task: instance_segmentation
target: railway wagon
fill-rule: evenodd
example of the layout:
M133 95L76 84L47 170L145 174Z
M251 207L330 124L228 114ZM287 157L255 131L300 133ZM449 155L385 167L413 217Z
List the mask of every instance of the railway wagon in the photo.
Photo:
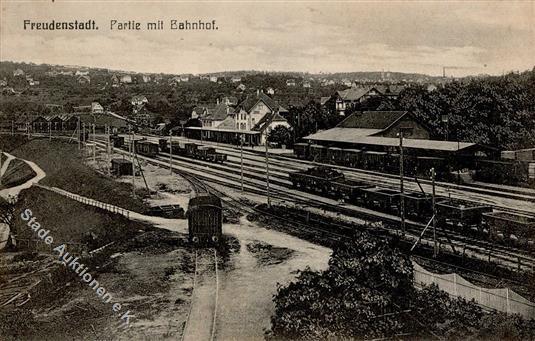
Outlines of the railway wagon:
M344 201L355 203L361 200L363 196L362 189L371 187L370 185L360 182L342 178L331 182L331 187L330 191L335 197L340 199Z
M424 219L429 219L432 215L432 200L430 196L425 194L421 192L403 192L402 196L404 200L405 208L405 212L407 216L415 218Z
M326 151L326 159L327 163L334 164L341 164L343 163L343 159L344 151L342 148L336 147L328 147Z
M185 146L185 154L191 157L195 157L197 150L200 145L195 143L186 143Z
M196 151L197 156L199 159L213 162L217 162L222 163L227 160L227 154L217 153L214 147L204 146L199 146Z
M136 153L147 156L152 157L157 155L159 151L159 149L158 144L153 143L146 141L136 141L135 144L135 149Z
M448 163L446 159L441 157L419 156L416 158L415 173L416 175L426 177L430 175L430 169L434 167L436 175L439 178L445 178L448 173Z
M197 244L212 243L216 243L221 239L222 233L222 210L221 199L213 195L201 195L190 199L187 212L189 237L190 241Z
M361 159L361 155L362 151L359 149L343 149L342 152L342 162L345 166L352 167L357 167L359 164Z
M363 195L363 200L365 205L370 208L377 208L384 212L390 213L398 211L399 204L400 192L396 190L385 188L375 187L371 187L362 189Z
M298 143L294 144L294 153L298 159L308 159L309 157L309 144L305 143Z
M168 140L165 138L161 138L158 140L158 144L161 152L163 152L168 153L169 151Z
M447 200L437 202L436 205L437 217L440 224L452 224L453 227L458 226L466 228L476 227L481 230L483 213L492 211L492 207L456 199L445 199Z
M370 170L377 170L381 171L384 170L385 165L387 161L387 153L385 152L371 151L366 151L364 152L363 153L363 160L364 168Z
M113 134L115 135L110 135L110 141L113 146L113 147L120 148L124 145L124 137Z
M290 173L289 176L294 188L305 189L318 192L323 192L327 193L329 190L331 181L342 179L344 178L343 173L329 167L323 166L319 166L310 168L305 171L299 171Z
M499 239L501 238L509 240L513 240L512 236L521 244L535 244L535 217L525 215L499 211L497 212L487 212L483 213L483 219L488 228L489 235L491 239Z
M310 152L309 156L310 160L317 162L321 162L327 158L327 147L326 147L319 145L311 145L310 148Z

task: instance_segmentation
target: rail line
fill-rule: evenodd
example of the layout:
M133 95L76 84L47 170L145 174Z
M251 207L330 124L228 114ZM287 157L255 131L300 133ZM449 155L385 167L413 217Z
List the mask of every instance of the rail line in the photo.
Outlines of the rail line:
M508 268L516 270L524 270L532 271L535 264L535 259L527 254L519 253L519 250L483 241L476 238L471 238L451 231L445 232L437 229L437 236L443 240L447 237L456 239L454 246L459 249L473 253L477 257L482 260L489 260L492 258ZM351 216L355 217L355 209L359 209L358 218L379 219L391 224L399 224L399 217L367 209L363 209L358 207L345 207L338 205L330 204L325 202L326 198L320 197L323 201L319 205L314 195L308 194L306 196L294 194L290 194L282 189L272 188L271 190L272 196L284 200L296 202L305 205L325 209L333 210ZM210 168L202 168L194 166L195 161L184 157L184 160L174 159L173 164L175 172L182 174L187 173L185 177L195 177L210 182L217 183L229 187L239 189L239 184L233 184L228 182L215 179L206 175L223 176ZM424 225L406 219L407 225L411 229L407 229L407 236L416 239ZM266 196L265 190L259 189L259 184L244 179L244 191ZM168 160L158 156L154 157L140 156L148 162L161 166L164 164L168 164ZM175 167L180 167L188 169L188 171L180 171ZM423 242L428 243L431 241L424 239ZM226 174L226 179L233 179ZM389 229L390 233L396 232ZM194 171L199 174L191 174ZM122 149L118 152L124 152Z
M184 341L204 339L198 334L203 332L202 328L207 326L202 324L207 322L202 311L205 305L197 303L200 306L195 306L196 302L195 298L197 294L203 298L207 298L203 293L199 293L199 282L206 286L207 279L212 277L215 283L215 287L213 291L213 304L209 328L204 328L204 336L211 341L215 339L216 334L219 287L218 258L216 248L210 248L201 250L195 249L195 266L192 291L192 297L180 340ZM211 258L210 264L204 263L209 253ZM192 326L192 322L201 324L200 326ZM192 321L192 313L199 316L194 316Z

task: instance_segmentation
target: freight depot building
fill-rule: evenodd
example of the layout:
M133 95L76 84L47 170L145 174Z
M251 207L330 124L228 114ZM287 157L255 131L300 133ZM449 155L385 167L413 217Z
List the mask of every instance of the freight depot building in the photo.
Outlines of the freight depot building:
M400 143L399 134L401 128L404 136L403 146L408 154L420 156L449 157L459 157L472 158L476 156L491 156L495 151L475 143L431 140L430 128L420 122L410 111L362 111L354 113L338 124L336 127L307 136L303 139L313 145L327 147L337 147L347 149L357 149L363 151L372 151L392 153L398 153Z

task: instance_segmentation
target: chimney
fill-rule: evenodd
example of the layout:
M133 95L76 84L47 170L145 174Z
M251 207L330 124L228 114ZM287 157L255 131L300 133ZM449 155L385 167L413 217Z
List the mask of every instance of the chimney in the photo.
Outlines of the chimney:
M259 97L260 90L258 88L256 93L257 95L257 97Z

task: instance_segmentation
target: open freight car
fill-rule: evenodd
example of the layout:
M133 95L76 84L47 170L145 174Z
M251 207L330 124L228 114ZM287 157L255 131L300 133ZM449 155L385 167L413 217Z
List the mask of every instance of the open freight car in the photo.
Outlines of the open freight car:
M481 230L483 213L492 212L492 207L462 200L454 199L445 199L447 200L437 202L436 204L437 216L439 223L444 226L450 225L454 228L459 227L463 229L474 228Z
M189 237L190 241L197 244L216 243L221 240L222 232L222 208L221 199L216 196L210 195L201 195L190 199L187 212Z
M483 218L488 228L490 238L495 240L500 239L511 241L515 241L520 244L526 245L527 243L534 247L535 239L535 217L514 213L497 211L499 212L489 212L483 213Z

